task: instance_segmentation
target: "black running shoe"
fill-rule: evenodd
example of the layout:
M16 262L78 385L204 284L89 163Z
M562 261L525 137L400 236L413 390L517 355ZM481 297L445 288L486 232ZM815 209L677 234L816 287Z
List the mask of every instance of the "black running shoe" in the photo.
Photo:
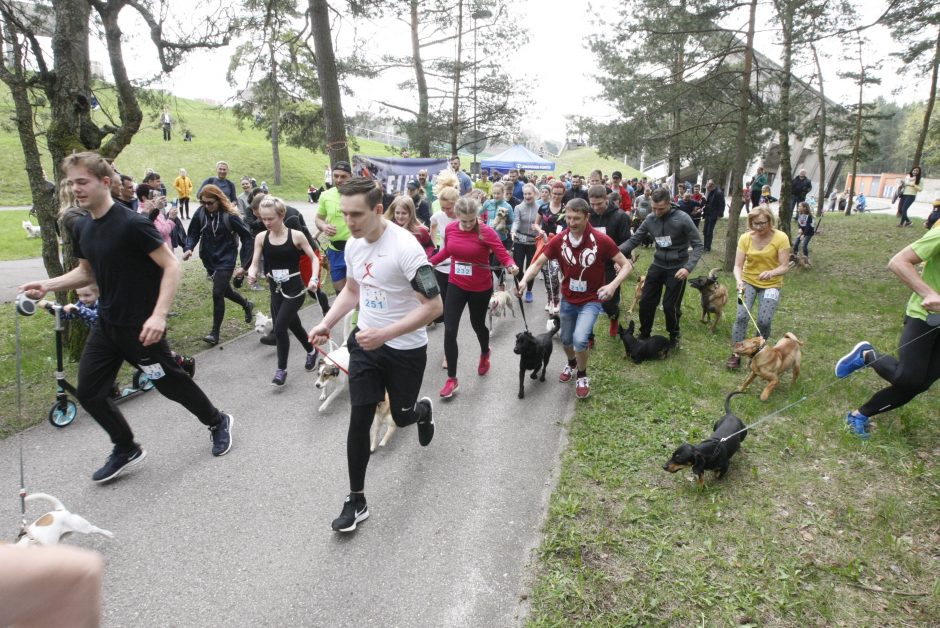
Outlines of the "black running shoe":
M346 498L342 511L339 517L333 520L331 526L334 531L343 532L350 532L355 530L358 524L369 517L368 507L363 493L350 493Z
M189 378L194 378L196 369L196 361L194 357L185 357L181 356L181 362L180 367L191 377Z
M276 346L276 339L273 332L264 335L259 339L261 344L272 346Z
M427 446L433 438L435 429L435 425L433 419L433 406L430 398L424 397L416 403L416 410L421 415L417 422L419 442L421 446Z
M219 340L219 336L218 332L211 332L203 337L203 341L209 345L214 346L218 344Z
M255 304L251 301L249 299L244 307L244 311L245 317L244 319L246 323L251 324L253 319Z
M101 483L109 481L115 478L129 468L139 463L145 458L146 453L141 446L135 444L134 449L128 452L121 452L115 447L105 464L92 475L92 480L97 483Z
M234 420L233 416L220 411L221 421L215 426L209 428L212 444L212 456L219 456L225 455L230 449L232 445L232 428Z

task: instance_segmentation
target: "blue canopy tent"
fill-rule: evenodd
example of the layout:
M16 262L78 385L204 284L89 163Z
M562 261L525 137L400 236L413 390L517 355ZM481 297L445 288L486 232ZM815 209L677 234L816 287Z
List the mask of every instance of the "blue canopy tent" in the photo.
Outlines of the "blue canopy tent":
M555 162L544 159L531 151L521 144L517 144L498 154L482 161L481 168L488 170L497 170L504 173L512 169L523 168L527 171L555 171Z

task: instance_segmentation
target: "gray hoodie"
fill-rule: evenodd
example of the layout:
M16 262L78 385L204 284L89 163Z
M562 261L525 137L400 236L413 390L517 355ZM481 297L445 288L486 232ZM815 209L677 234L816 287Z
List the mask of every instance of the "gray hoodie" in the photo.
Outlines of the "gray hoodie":
M662 218L657 217L655 212L651 212L636 230L630 239L618 247L628 258L635 247L641 244L648 233L654 239L656 249L654 254L653 265L669 270L685 268L691 273L703 254L704 247L698 230L689 215L678 210L674 204ZM689 252L690 245L693 250Z

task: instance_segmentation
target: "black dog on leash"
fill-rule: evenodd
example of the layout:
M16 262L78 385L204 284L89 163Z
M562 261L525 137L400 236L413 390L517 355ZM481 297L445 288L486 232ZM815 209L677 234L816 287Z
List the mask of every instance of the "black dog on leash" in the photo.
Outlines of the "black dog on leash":
M670 349L669 340L663 336L659 335L654 335L646 339L638 339L634 336L635 324L632 320L626 330L618 324L618 334L622 341L625 349L626 356L630 357L635 364L639 364L647 360L654 359L662 359L666 357Z
M685 443L679 446L663 466L663 470L673 473L683 468L691 466L700 486L704 485L704 471L714 470L716 479L723 477L728 471L731 458L738 450L747 433L744 423L730 411L730 399L741 392L735 391L728 394L725 401L725 415L715 423L713 435L696 446Z
M553 348L552 338L560 326L560 320L558 316L552 316L553 330L534 337L529 331L524 331L517 334L514 353L520 355L519 378L519 386L518 399L524 399L524 378L526 370L532 370L531 379L538 379L544 383L547 368ZM537 373L541 367L541 376Z

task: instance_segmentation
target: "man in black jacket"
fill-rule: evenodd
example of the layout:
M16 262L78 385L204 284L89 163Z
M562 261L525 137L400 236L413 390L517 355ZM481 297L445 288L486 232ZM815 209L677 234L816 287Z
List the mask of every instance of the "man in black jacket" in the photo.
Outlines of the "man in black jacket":
M722 190L716 186L713 180L708 180L706 184L706 197L704 211L703 215L704 219L703 236L704 242L704 252L710 252L712 244L715 226L719 218L723 216L725 208L725 196Z
M812 182L808 179L806 169L801 169L797 177L793 179L791 187L791 213L796 219L795 207L800 202L804 202L808 193L812 190Z
M611 238L618 247L629 239L631 232L629 216L618 207L610 205L607 190L603 184L589 186L588 193L588 201L592 210L588 220L592 227ZM609 336L617 337L620 297L620 290L619 285L611 298L602 302L602 309L610 318ZM610 283L617 273L612 261L608 261L605 265L605 282ZM593 333L589 339L593 341Z
M633 249L642 243L647 234L652 235L656 248L653 261L648 270L639 306L640 339L649 338L657 307L661 298L671 345L677 345L680 337L681 306L687 279L704 251L699 232L689 216L670 203L670 191L665 188L658 188L652 194L652 211L628 241L619 246L620 250L629 260Z

